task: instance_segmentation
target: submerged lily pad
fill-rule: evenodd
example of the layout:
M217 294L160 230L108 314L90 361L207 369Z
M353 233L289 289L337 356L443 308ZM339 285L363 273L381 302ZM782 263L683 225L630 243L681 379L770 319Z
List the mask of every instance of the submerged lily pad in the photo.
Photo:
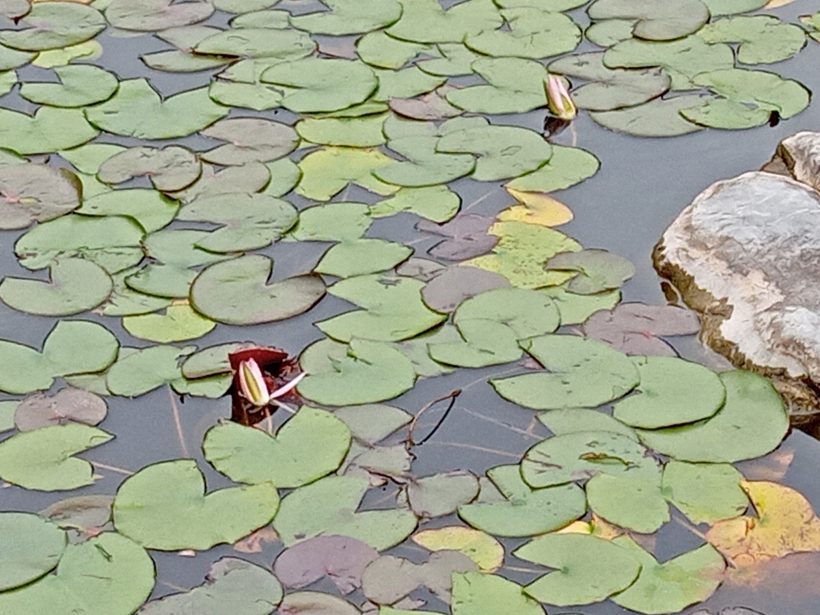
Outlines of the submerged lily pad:
M667 137L678 136L702 130L701 126L687 120L680 114L683 110L695 108L712 99L697 95L686 95L665 99L656 99L635 107L605 112L595 112L590 114L593 120L608 129L644 137Z

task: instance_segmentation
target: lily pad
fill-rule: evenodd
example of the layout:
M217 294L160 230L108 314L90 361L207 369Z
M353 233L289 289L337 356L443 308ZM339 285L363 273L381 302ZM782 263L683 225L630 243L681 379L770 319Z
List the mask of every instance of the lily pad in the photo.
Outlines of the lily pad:
M387 271L409 258L413 251L409 247L380 239L360 239L355 241L341 243L328 250L314 270L319 273L345 278ZM0 284L0 298L2 298L2 284Z
M119 86L115 75L101 68L90 65L69 65L53 69L59 80L58 84L50 83L27 82L20 88L20 95L27 100L38 104L71 108L88 106L108 100L116 91Z
M21 155L44 154L76 147L94 139L100 132L86 120L81 109L65 109L43 106L36 110L33 116L8 109L0 109L0 139L8 148Z
M135 350L126 354L122 354L111 367L106 376L106 384L111 394L127 397L137 397L165 384L175 383L183 378L178 364L183 358L193 353L196 347L177 348L172 346L153 346L147 348Z
M319 536L300 542L281 553L274 562L274 570L278 579L285 585L291 588L304 588L327 576L334 583L341 593L348 594L361 586L362 576L367 565L379 557L378 552L370 546L359 540L345 536Z
M43 394L37 394L26 397L17 407L14 416L14 422L19 431L32 431L46 426L70 423L81 423L94 426L103 421L107 414L107 404L102 398L90 392L72 388L64 388L53 395Z
M386 116L382 114L376 114L362 117L344 118L304 118L297 123L295 128L301 138L312 143L335 146L350 147L375 147L385 143L386 139L382 131L382 127Z
M113 439L113 435L91 426L74 423L44 427L33 431L18 433L0 443L0 476L4 481L28 489L43 491L69 490L93 484L94 478L92 464L73 456L89 449L99 446Z
M123 328L134 337L160 343L167 343L195 339L207 334L216 327L216 323L202 316L191 308L188 302L172 304L166 308L163 313L155 313L123 317Z
M587 11L592 20L615 19L634 19L633 33L636 38L660 41L678 39L696 31L710 19L710 13L705 4L699 0L683 0L672 5L662 0L596 0Z
M406 598L412 593L423 587L442 601L449 602L452 586L451 578L453 574L477 570L477 566L471 559L461 553L445 551L433 553L426 562L416 563L407 559L389 555L382 556L367 567L362 578L362 587L365 597L371 602L378 604L395 604Z
M7 29L0 32L0 43L8 47L24 51L39 51L66 47L92 39L105 28L106 24L102 14L93 7L73 2L50 2L48 3L35 3L22 19L15 23L22 28L15 30Z
M216 469L236 482L254 484L269 482L280 488L302 487L338 469L346 455L350 444L350 432L344 423L326 411L304 406L272 437L259 430L234 423L224 423L209 430L204 439L203 448L206 458Z
M784 22L776 17L764 15L742 16L718 20L706 25L697 34L709 44L722 43L739 44L737 52L738 61L745 64L768 64L783 61L797 54L806 45L806 32L797 25Z
M514 555L520 559L548 567L556 570L537 579L525 587L524 592L542 602L563 606L599 602L629 587L638 576L641 566L637 558L628 550L610 541L592 535L574 534L554 534L537 538L515 550Z
M446 186L428 186L419 188L403 188L392 197L378 202L370 206L369 213L372 218L379 218L394 215L401 212L409 212L431 221L439 223L443 223L451 219L457 214L461 204L460 196Z
M487 85L478 85L450 90L446 96L448 102L463 110L478 113L517 113L529 111L546 106L545 81L547 74L543 66L534 61L518 58L484 58L475 61L472 65L472 70L486 81Z
M504 549L501 543L485 532L461 526L447 526L418 531L411 538L415 543L433 552L444 551L456 551L465 555L474 561L483 572L494 572L502 566L504 561Z
M204 478L193 460L177 460L150 465L124 481L118 490L113 507L114 525L120 533L151 549L170 551L186 549L206 550L218 544L232 543L269 522L276 513L279 501L276 489L268 483L256 485L221 489L206 495Z
M699 95L686 95L665 99L656 99L635 107L605 112L594 112L590 114L593 120L608 129L642 137L667 137L678 136L702 130L701 126L687 120L681 115L681 111L697 107L709 99Z
M209 3L194 2L172 4L170 0L142 0L138 5L128 0L111 0L106 8L105 13L106 18L112 26L125 30L129 30L150 32L188 25L205 20L213 13L214 7Z
M402 13L402 4L396 0L376 0L365 5L355 0L321 0L330 10L302 14L291 17L290 22L294 27L315 34L322 34L338 36L368 32L381 29L397 21Z
M330 204L311 207L301 211L297 226L289 233L288 237L300 241L316 241L337 242L353 241L361 238L372 224L372 220L368 215L368 206L362 203L346 202L335 202Z
M427 51L433 51L430 46L397 39L379 30L367 33L356 42L356 53L365 63L376 68L399 69L419 55Z
M153 232L163 228L172 222L178 212L178 203L162 194L154 190L142 188L129 188L101 193L85 200L77 212L89 216L127 216L134 219L147 232Z
M511 613L515 613L519 615L543 615L545 611L536 601L523 593L521 586L500 576L486 574L475 572L453 574L453 592L452 615L505 615Z
M749 500L741 485L744 477L730 464L695 464L670 460L665 466L663 476L663 492L666 498L695 524L706 523L712 524L742 515L748 507Z
M491 0L469 0L445 10L436 0L402 1L403 12L400 19L385 31L391 36L400 39L418 43L461 43L468 35L477 34L486 30L493 30L503 25L503 20L497 8Z
M398 191L399 187L381 181L372 173L378 169L396 162L377 149L363 149L332 147L326 147L305 156L298 164L302 172L302 178L296 189L297 193L309 199L320 201L328 201L352 183L377 194L390 195Z
M545 165L534 171L514 179L506 184L507 188L527 192L539 192L548 193L565 189L577 184L594 175L600 167L600 163L595 156L583 149L557 145L552 146L552 155Z
M412 533L417 523L415 515L408 510L399 509L358 511L358 507L368 488L368 481L363 478L344 476L332 476L298 489L284 498L274 521L274 526L286 547L303 540L320 535L339 535L352 537L368 544L379 552L400 543Z
M544 269L550 271L577 271L578 275L574 276L567 284L566 288L569 292L585 295L594 294L619 288L634 275L635 269L631 262L622 257L605 250L595 249L582 249L584 250L559 253L549 260Z
M412 480L408 486L407 493L408 501L413 512L421 518L433 518L448 515L456 511L461 505L469 503L479 494L479 480L471 473L462 471L446 472Z
M277 30L275 36L271 36L271 30L267 28L245 27L220 31L200 41L193 47L193 51L198 54L219 56L231 58L263 58L267 60L291 60L305 57L311 54L316 48L316 43L308 36L302 32L291 30Z
M27 513L3 512L0 516L0 545L0 569L1 587L3 592L28 584L48 573L56 567L67 545L66 534L56 525L36 515Z
M582 38L582 32L572 19L563 13L544 7L528 7L507 8L501 11L505 24L504 29L486 30L477 34L468 35L463 42L467 47L481 54L496 57L513 57L537 59L560 55L574 50Z
M34 221L43 222L57 218L74 210L80 206L82 194L82 187L76 175L65 169L56 169L42 165L27 163L0 167L0 192L4 198L0 201L0 229L7 230L27 227Z
M273 269L273 261L263 255L249 255L212 265L199 274L191 286L190 297L192 306L198 311L215 321L230 324L255 324L286 319L308 310L325 295L325 287L320 277L313 275L302 275L276 282L268 283Z
M652 534L657 531L670 520L668 504L662 493L660 476L631 476L626 473L622 475L598 474L588 481L585 488L589 507L597 516L616 526L644 534Z
M202 166L195 154L186 148L175 146L168 146L164 148L136 147L127 149L115 154L100 164L96 173L100 181L111 184L118 184L140 177L148 177L156 190L167 192L182 190L194 183L201 176Z

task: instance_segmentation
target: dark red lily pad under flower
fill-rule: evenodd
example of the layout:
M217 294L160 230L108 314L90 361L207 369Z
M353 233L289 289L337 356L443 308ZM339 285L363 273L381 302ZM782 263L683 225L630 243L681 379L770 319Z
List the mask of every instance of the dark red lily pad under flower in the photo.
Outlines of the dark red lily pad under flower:
M299 377L298 360L279 348L258 346L239 350L229 354L229 360L233 373L233 380L230 392L232 399L232 413L231 420L247 426L255 425L271 415L276 408L277 401L288 402L298 402L299 397L295 387L287 386ZM243 368L246 374L255 374L261 377L261 383L254 379L249 386L266 387L261 396L262 404L257 396L248 394L248 382L243 383Z

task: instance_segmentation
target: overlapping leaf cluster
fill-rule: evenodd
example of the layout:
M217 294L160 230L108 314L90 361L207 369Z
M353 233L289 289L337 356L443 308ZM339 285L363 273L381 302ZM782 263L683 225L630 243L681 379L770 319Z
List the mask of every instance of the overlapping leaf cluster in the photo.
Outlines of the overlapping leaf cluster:
M818 549L815 514L799 494L787 491L805 514L785 516L764 498L786 487L745 481L731 463L767 454L779 444L789 426L781 400L765 380L744 372L715 373L674 356L662 336L692 332L692 322L663 308L646 308L654 322L619 302L621 286L635 273L630 262L603 250L587 249L555 227L572 220L572 211L549 195L595 175L599 161L583 149L552 144L532 130L482 117L544 109L547 70L576 79L575 101L602 125L638 134L678 134L709 126L741 129L800 112L810 101L802 85L735 64L773 63L796 54L806 41L804 30L766 15L733 16L723 2L688 0L670 11L668 2L597 0L586 9L593 21L585 36L607 51L571 55L583 34L568 12L586 4L577 0L469 0L446 9L434 0L327 0L307 8L273 0L34 2L7 0L0 8L10 20L0 34L0 87L37 107L32 114L0 108L0 229L15 233L14 256L31 274L0 281L0 300L12 310L59 319L38 347L0 340L0 420L0 479L31 491L64 491L94 484L94 467L77 455L115 438L97 425L106 417L106 396L137 397L164 386L183 396L220 398L232 384L227 355L242 343L174 346L231 326L266 324L298 317L330 295L350 304L315 324L325 336L301 352L303 406L275 432L224 422L208 429L201 447L209 464L237 485L209 491L196 461L180 459L149 465L123 481L115 496L79 496L59 501L39 514L0 512L0 610L4 613L78 613L281 612L423 614L414 596L424 587L455 615L539 614L544 604L585 604L607 599L640 613L670 613L707 598L722 581L726 562L751 554L754 561ZM519 464L493 467L481 479L465 470L417 477L413 471L413 417L383 402L412 389L416 383L460 368L521 365L520 374L491 380L501 397L534 411L553 435L528 450ZM157 575L148 551L208 550L219 544L246 545L269 539L272 529L285 548L271 570L231 556L215 562L203 587L147 603ZM140 56L148 70L202 75L202 86L164 97L147 78L121 79L114 71L84 62L100 56L103 33L150 38L167 48ZM628 535L654 532L670 520L670 504L694 524L707 523L707 544L661 564ZM490 217L462 212L454 182L502 182L513 204ZM377 236L371 225L399 214L435 241L424 259L409 246ZM531 538L512 555L554 570L523 587L502 576L506 550L495 537ZM752 536L738 529L749 504L777 526ZM367 605L304 589L328 575L344 596L360 588ZM283 277L270 256L290 249L311 255ZM421 564L384 552L409 539L428 552ZM390 485L390 503L372 507L370 487ZM29 64L51 71L49 78L17 79ZM425 523L450 515L453 525L427 529ZM215 11L232 14L227 27L216 27ZM583 338L565 328L586 323ZM58 378L72 387L48 393Z

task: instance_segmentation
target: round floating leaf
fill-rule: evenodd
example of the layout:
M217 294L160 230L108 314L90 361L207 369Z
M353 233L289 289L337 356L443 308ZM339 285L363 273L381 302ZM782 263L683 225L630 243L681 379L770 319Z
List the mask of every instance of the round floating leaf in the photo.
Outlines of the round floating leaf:
M329 594L316 592L296 592L285 596L280 605L280 612L296 615L320 615L330 613L334 615L361 615L360 610L350 603L343 599Z
M282 586L273 574L265 568L237 558L223 557L210 567L205 583L187 592L174 594L149 602L140 609L140 615L175 615L186 611L202 615L229 612L239 615L268 615L280 602L283 596Z
M353 537L368 544L378 551L384 550L400 543L412 533L416 526L416 517L408 510L401 509L356 511L368 488L368 481L363 478L348 476L332 476L298 489L284 498L274 521L274 527L279 534L285 546L320 535L337 535Z
M668 505L661 491L660 476L650 477L633 477L628 474L616 475L599 474L591 478L585 486L589 507L599 517L616 526L644 534L651 534L657 531L670 520Z
M15 424L14 417L18 401L6 400L4 401L0 401L0 433L6 432L15 429Z
M505 324L490 320L468 320L458 325L461 338L453 341L429 343L427 347L431 358L436 362L446 365L475 368L508 363L518 360L522 353L513 330Z
M296 209L289 203L265 194L227 194L201 197L182 209L177 217L180 221L207 222L220 225L220 228L207 234L197 242L196 246L202 249L220 253L228 253L262 248L279 239L287 231L296 224L298 216Z
M404 211L413 213L428 220L439 223L445 222L453 218L458 212L461 202L460 196L445 186L431 186L419 188L403 188L393 197L376 203L370 206L370 216L376 218L391 216Z
M537 535L553 531L565 526L584 515L586 511L586 500L583 490L576 485L570 484L541 489L533 489L522 480L520 469L516 464L491 468L487 474L501 496L491 498L486 496L484 486L477 502L459 507L458 514L469 525L498 536L520 537Z
M637 435L633 429L623 424L608 414L595 410L580 408L570 408L559 410L553 410L542 413L538 416L538 420L543 424L556 436L571 433L586 431L609 431L624 435L637 441Z
M709 10L713 17L749 12L762 8L768 3L768 0L702 0Z
M114 522L118 531L149 548L168 551L187 549L207 550L217 544L232 543L268 523L276 513L279 501L276 489L268 483L256 485L222 489L205 495L205 479L193 460L177 460L148 466L126 480L119 488L113 507Z
M490 290L509 287L509 283L504 277L497 274L472 267L462 266L452 266L436 273L432 280L428 281L422 292L423 299L428 306L440 312L452 312L465 300Z
M591 83L573 89L572 99L578 107L596 111L607 111L640 104L659 96L668 90L671 84L670 78L660 69L628 70L608 68L603 62L604 52L593 52L566 57L551 63L548 68L552 72L582 79Z
M369 444L375 444L410 423L413 417L406 412L393 406L381 404L370 404L336 409L333 415L343 420L356 440Z
M327 577L334 583L341 593L348 594L361 586L362 576L367 566L379 557L378 552L367 544L353 538L342 536L318 536L299 543L281 553L274 562L274 570L278 579L285 585L292 588L301 588Z
M345 313L317 323L319 329L336 340L347 342L354 338L384 341L401 341L428 330L445 320L447 316L430 310L423 302L421 296L422 282L407 277L392 277L376 274L341 280L328 290L333 295L356 305L363 309Z
M711 417L722 407L726 397L725 389L718 375L709 369L698 364L671 357L643 357L634 359L640 374L640 383L635 389L638 394L625 398L614 405L614 418L633 427L652 429L690 423Z
M388 102L391 109L397 114L408 118L420 120L438 120L447 119L461 115L462 110L450 104L446 98L449 94L457 89L451 86L445 85L434 91L415 98L397 99L392 99Z
M364 62L376 68L395 69L401 68L421 53L434 50L429 46L400 40L386 34L382 31L371 31L356 42L356 53Z
M733 371L719 375L726 390L726 401L722 408L711 418L694 424L655 430L638 430L641 441L654 450L682 461L729 463L762 456L776 448L788 431L789 423L783 402L777 392L765 378L749 372ZM732 438L726 439L726 433L733 433Z
M127 0L111 0L105 10L105 16L111 25L119 29L152 32L192 24L206 19L214 12L214 7L210 3L196 2L189 2L172 4L170 0L140 0L139 4Z
M309 199L319 201L328 201L352 183L377 194L386 195L395 193L400 187L382 182L372 173L378 169L396 162L377 149L362 149L326 147L305 156L298 164L302 172L302 178L296 189L297 193Z
M523 593L521 586L502 577L475 572L453 574L453 592L452 615L506 615L510 613L515 613L519 615L542 615L546 612L536 601Z
M488 85L477 85L464 88L450 90L446 97L448 102L464 110L477 113L513 113L529 111L546 106L545 81L547 74L543 66L536 62L518 58L482 58L472 63L472 70L486 81Z
M603 47L610 47L622 41L628 40L632 38L632 32L634 25L634 21L629 19L609 19L592 23L584 32L585 38L596 45Z
M496 219L500 221L518 221L550 227L565 224L573 219L573 213L567 206L546 194L518 191L507 187L507 192L522 204L509 207L501 212Z
M613 111L603 112L595 112L590 114L593 120L608 129L642 137L668 137L682 135L702 130L702 127L687 120L680 114L682 110L694 108L702 104L706 99L698 95L688 95L665 99L656 99L644 104L635 107Z
M560 323L560 317L556 306L550 298L541 293L525 289L503 288L487 291L464 301L456 310L454 321L459 328L467 321L490 320L502 323L509 327L519 339L532 337L549 333L557 329Z
M301 138L312 143L326 145L350 147L374 147L385 143L386 139L382 131L382 127L386 116L381 113L376 115L352 118L304 118L297 123L295 128Z
M209 430L204 439L203 448L206 458L216 469L236 482L251 484L269 482L278 487L287 488L299 487L312 482L338 469L347 454L351 439L350 432L342 421L325 411L304 406L273 437L257 429L233 423L224 423Z
M27 100L34 103L59 107L84 107L108 100L116 91L119 86L115 75L98 67L91 65L69 65L53 69L59 79L59 84L49 83L27 82L20 88L20 95Z
M546 8L522 7L502 10L506 28L502 29L488 30L467 36L464 42L467 47L481 54L497 57L508 56L537 59L564 54L574 50L582 38L581 30L570 17Z
M145 295L163 299L186 299L188 295L190 286L197 274L195 270L173 265L150 263L145 265L134 273L129 274L124 280L128 289ZM171 307L171 302L160 307ZM141 316L142 314L130 315L133 316ZM149 310L153 312L157 310Z
M102 398L90 392L71 388L64 388L53 395L39 394L27 397L17 406L14 419L17 428L21 431L32 431L46 426L70 423L83 423L89 425L96 425L103 421L107 414L107 404Z
M524 591L539 601L560 606L566 606L599 602L629 587L638 576L641 566L637 558L627 549L597 536L570 533L542 536L516 549L513 554L520 559L542 565L557 570L539 578L525 587Z
M562 325L580 324L586 322L595 312L612 309L621 300L621 294L618 290L602 293L598 295L579 295L569 292L562 286L540 289L555 301L559 309Z
M65 532L52 523L36 515L27 513L3 512L0 517L0 588L4 592L14 588L26 585L48 573L56 567L66 547L67 541Z
M504 548L497 540L484 532L461 526L450 526L424 530L416 533L411 538L417 544L433 552L444 551L456 551L465 555L474 561L483 572L494 572L502 566L504 559Z
M134 337L160 343L165 343L195 339L207 334L216 327L216 323L202 316L193 310L188 303L179 303L167 307L162 314L156 313L123 317L123 328Z
M15 23L23 28L16 30L7 29L0 32L0 43L8 47L25 51L39 51L67 47L93 38L106 27L105 20L100 12L89 6L74 2L46 2L44 3L35 3L23 18Z
M314 270L319 273L345 278L386 271L392 269L400 263L409 258L413 251L409 247L381 239L360 239L352 242L341 243L328 250ZM2 298L2 284L0 284L0 298Z
M525 482L533 488L546 487L588 478L601 474L649 479L659 477L660 471L656 461L647 455L647 450L632 438L615 432L604 431L594 432L575 432L548 438L527 451L521 463L521 473Z
M114 533L104 533L85 542L69 545L59 563L55 573L43 577L37 581L13 591L0 593L0 610L5 613L70 613L74 615L92 615L103 613L110 615L129 615L135 612L151 593L155 580L154 564L146 551L127 538Z
M219 165L239 165L251 162L265 162L284 157L298 146L298 136L292 127L280 123L256 118L232 118L220 121L199 133L203 136L225 141L229 143L200 154L203 160Z
M577 271L578 275L574 276L566 285L567 291L579 294L595 294L605 291L619 288L634 275L635 269L631 262L617 255L605 250L594 249L584 250L560 253L550 259L545 268L549 271Z
M189 204L198 199L213 196L230 194L235 196L245 193L255 193L260 192L268 186L271 180L271 172L267 165L261 163L253 162L243 165L229 166L218 171L212 165L203 165L202 175L196 182L186 189L180 192L173 193L169 195L185 204Z
M444 516L455 512L461 505L469 503L479 494L479 480L471 473L462 471L446 472L412 480L408 485L407 494L409 504L414 513L421 518L431 518Z
M655 40L667 40L678 39L696 31L710 19L710 12L701 0L682 0L672 5L664 0L596 0L587 11L592 20L615 19L628 19L635 20L633 32L637 38Z
M334 111L344 109L365 101L377 89L378 83L376 76L370 68L359 62L337 59L306 58L299 60L280 63L269 68L262 75L262 81L287 88L281 102L282 106L296 113L310 113Z
M386 30L387 34L399 39L420 43L461 43L468 35L477 34L486 30L493 30L503 25L503 20L492 0L472 0L454 6L446 10L435 0L423 0L402 3L403 11L400 19Z
M106 328L94 322L82 320L60 320L45 339L42 356L54 376L62 376L87 373L96 373L104 370L114 362L119 348L119 343L113 334ZM83 348L82 354L77 354L77 348Z
M379 79L379 87L372 97L374 101L388 102L391 98L408 98L428 93L440 87L446 82L446 78L428 74L417 67L412 66L405 69L395 71L391 70L373 69Z
M719 521L736 517L744 513L750 501L740 485L744 478L733 466L726 464L694 464L670 460L665 466L663 476L663 492L666 498L695 524L707 523L714 524Z
M351 241L361 238L373 222L368 215L368 206L362 203L340 202L335 202L330 204L311 207L300 212L298 225L287 236L298 241L317 241L340 242Z
M90 261L77 258L69 258L57 261L50 267L50 281L44 281L24 278L6 277L0 283L0 300L16 310L44 316L62 316L80 313L97 307L110 295L113 285L111 278L102 268Z
M710 544L702 546L661 564L650 554L642 549L633 539L624 536L614 539L614 543L630 550L641 563L641 571L636 581L626 590L612 597L613 602L625 608L647 615L677 613L690 605L705 601L719 586L725 566L722 556Z
M438 153L436 149L438 141L438 137L418 136L409 136L388 141L388 147L402 156L406 160L393 162L390 164L376 169L372 172L378 179L397 185L413 187L421 187L447 183L471 173L475 167L475 159L470 154L448 154Z
M291 17L290 22L294 27L316 34L339 36L368 32L380 29L393 23L398 20L402 13L402 5L396 0L377 0L363 4L357 0L322 0L330 10L303 14Z
M44 106L37 109L33 116L8 109L0 109L0 139L8 148L21 155L45 154L82 145L96 137L100 132L85 120L82 109L62 109ZM51 2L46 4L63 4Z
M321 404L339 406L372 403L397 397L413 387L416 375L413 365L407 357L398 350L387 344L362 340L352 340L349 346L325 339L308 347L301 355L300 363L307 376L298 387L300 394L306 398Z
M89 60L95 60L101 57L103 50L101 44L95 40L90 40L85 42L74 45L64 48L52 49L38 53L32 63L32 65L44 68L53 68L59 66L65 66L76 60L82 59Z
M47 491L68 490L92 484L94 480L92 466L88 462L72 456L105 443L114 438L111 434L90 426L78 424L67 424L44 427L33 431L18 433L0 443L0 478L7 482L28 489Z
M491 380L491 384L502 397L527 407L539 410L557 409L571 407L594 407L622 397L639 384L639 372L627 356L598 341L573 336L561 335L546 335L522 343L523 348L551 373L533 373L497 380Z
M609 68L644 68L661 67L672 78L672 90L685 90L698 89L692 80L697 75L703 72L733 68L734 64L734 54L732 48L725 44L708 44L698 36L691 36L680 40L665 42L656 42L631 39L618 43L605 52L604 63ZM678 11L680 7L675 5L674 10Z
M271 30L267 28L259 28L249 27L221 31L208 37L196 44L193 48L194 53L227 57L259 58L288 60L300 58L310 55L316 47L315 43L304 33L293 30L277 30L275 36L271 36Z
M489 124L483 127L468 128L461 130L457 129L444 135L438 142L437 151L447 153L469 153L479 156L472 177L480 181L494 181L519 176L539 168L548 161L552 153L550 144L538 133L527 129L511 126L495 126Z
M377 559L366 568L362 580L362 589L365 596L372 602L378 604L396 603L403 599L407 599L410 594L422 587L428 589L430 593L444 601L449 603L452 574L475 570L477 567L474 562L464 555L456 552L442 552L430 555L427 562L417 564L407 559L389 555Z
M596 157L583 149L557 145L552 145L552 155L547 163L537 170L519 177L506 184L506 188L520 191L549 193L568 188L594 175L600 167L600 163Z
M177 382L182 377L179 363L182 358L193 353L195 347L187 347L182 349L171 346L155 346L137 350L122 356L112 365L107 374L106 381L107 387L112 394L127 397L137 397L165 384Z
M72 211L80 206L82 192L82 188L77 176L65 169L56 169L41 165L26 163L0 167L0 193L4 197L0 201L0 229L4 230L25 228L35 221L44 222L61 216Z
M787 59L798 53L806 43L806 32L797 25L786 23L773 16L760 15L756 16L742 16L718 20L703 27L697 34L708 43L738 43L737 60L745 64L766 64L779 62Z
M85 200L77 213L93 216L127 216L133 218L147 232L153 232L165 227L175 218L179 207L177 202L154 190L141 188L131 188L105 192Z
M127 149L113 155L98 166L97 177L100 181L110 184L118 184L143 176L148 177L156 190L167 192L181 190L190 186L200 177L202 170L201 164L195 154L186 148L175 146L169 146L164 148L136 147Z
M188 136L212 124L227 114L228 109L212 101L209 96L207 87L186 91L163 100L146 79L129 79L121 82L117 93L109 100L85 111L87 119L97 128L118 135L143 139L164 139ZM71 146L62 146L56 149L65 149Z
M325 295L325 287L320 277L313 275L306 275L289 278L278 282L268 283L273 269L273 261L263 255L249 255L212 265L199 274L192 284L190 293L191 303L195 309L213 320L227 324L255 324L286 319L307 311Z
M820 12L816 13L817 14L803 16L800 18L801 22L805 24L816 31L810 34L816 41L820 42Z

